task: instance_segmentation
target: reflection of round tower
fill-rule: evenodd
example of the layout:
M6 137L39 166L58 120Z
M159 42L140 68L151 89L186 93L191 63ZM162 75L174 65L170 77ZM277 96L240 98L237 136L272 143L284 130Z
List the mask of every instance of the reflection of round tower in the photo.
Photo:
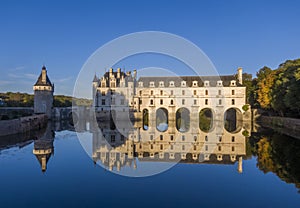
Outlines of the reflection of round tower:
M42 71L38 79L33 88L34 92L34 113L39 114L45 114L47 115L49 119L51 119L53 104L53 100L54 84L51 83L49 78L47 75L47 71L45 66L42 66Z
M40 138L34 141L34 145L33 154L35 155L39 162L41 166L42 171L45 172L47 168L47 163L51 156L52 155L54 154L54 148L53 144L54 140L54 133L52 130L52 126L48 124L45 134Z

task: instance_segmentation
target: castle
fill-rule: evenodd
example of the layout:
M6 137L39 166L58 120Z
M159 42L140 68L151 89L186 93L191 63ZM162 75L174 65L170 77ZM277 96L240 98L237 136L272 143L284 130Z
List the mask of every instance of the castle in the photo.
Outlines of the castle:
M143 117L144 114L148 114L149 120L155 117L157 111L164 111L170 121L175 118L177 112L184 110L193 117L193 115L198 115L202 109L211 109L214 119L221 120L228 110L234 109L237 113L238 119L242 119L243 107L246 103L246 88L243 84L242 68L238 68L237 75L217 76L202 76L158 77L141 77L137 80L137 71L123 73L119 67L116 72L112 69L105 73L100 79L95 75L93 82L93 106L95 110L97 118L108 118L115 114L118 120L123 120L128 114L137 117Z

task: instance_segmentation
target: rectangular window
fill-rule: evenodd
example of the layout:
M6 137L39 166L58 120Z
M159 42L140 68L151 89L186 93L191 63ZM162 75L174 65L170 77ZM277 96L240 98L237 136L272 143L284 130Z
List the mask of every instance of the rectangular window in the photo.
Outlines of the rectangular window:
M143 100L139 99L139 104L142 105L142 101Z
M171 99L170 102L171 105L173 105L173 99Z
M194 101L194 105L197 105L197 100L195 99Z
M194 95L197 95L197 91L195 89L194 91Z
M160 95L163 95L163 90L160 90Z
M208 99L205 99L205 105L208 105Z
M153 105L153 100L151 99L150 101L150 105Z
M102 99L102 105L105 105L105 99Z
M182 105L185 105L185 99L182 99Z
M221 95L221 90L218 90L218 95Z
M173 90L172 91L171 89L170 94L173 95Z
M182 95L185 95L185 90L182 90Z
M153 90L152 91L151 89L150 94L153 95Z
M163 138L163 135L160 135L160 139L162 142Z
M140 96L142 96L142 90L139 91Z
M205 90L205 95L208 95L208 90Z
M220 98L219 100L219 105L223 104L222 103L222 100Z
M235 95L235 90L232 90L232 95Z
M124 105L124 99L121 99L121 105Z
M115 142L115 135L111 135L111 142Z
M236 100L232 99L232 105L235 105L235 101Z
M170 140L173 141L174 137L173 135L170 135Z
M235 142L235 136L232 136L232 142Z
M160 104L163 105L163 99L160 99Z

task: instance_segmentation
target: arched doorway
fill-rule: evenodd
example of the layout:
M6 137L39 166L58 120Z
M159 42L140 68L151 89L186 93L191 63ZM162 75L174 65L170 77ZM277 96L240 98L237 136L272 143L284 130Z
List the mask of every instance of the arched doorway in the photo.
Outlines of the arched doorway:
M142 114L143 128L143 130L148 130L149 126L149 113L148 109L143 109Z
M204 132L208 132L212 130L213 128L213 113L212 109L208 108L206 108L202 109L199 113L199 126L200 130Z
M179 132L187 132L189 130L190 126L190 111L186 108L179 108L176 112L176 127Z
M156 127L158 131L163 132L167 130L168 128L168 110L164 108L160 108L156 110Z
M242 126L242 113L239 109L235 108L230 108L226 110L224 114L224 127L227 131L231 133L238 132L241 130Z

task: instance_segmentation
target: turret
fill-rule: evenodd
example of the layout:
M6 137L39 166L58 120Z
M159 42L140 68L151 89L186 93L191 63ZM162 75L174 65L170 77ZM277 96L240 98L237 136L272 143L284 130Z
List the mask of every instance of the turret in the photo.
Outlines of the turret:
M47 75L47 71L45 66L43 66L42 69L40 76L39 76L37 81L33 87L34 93L34 113L39 114L46 114L50 120L52 115L53 102L53 98L54 86Z

